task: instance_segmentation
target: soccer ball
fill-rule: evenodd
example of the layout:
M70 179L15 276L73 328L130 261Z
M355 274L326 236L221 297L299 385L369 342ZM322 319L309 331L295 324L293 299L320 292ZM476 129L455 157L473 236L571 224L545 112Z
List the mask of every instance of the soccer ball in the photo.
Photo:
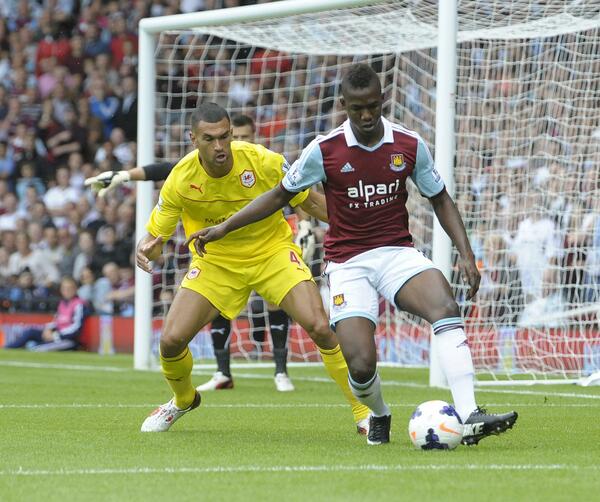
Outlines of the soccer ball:
M463 425L459 416L452 405L440 400L434 400L425 402L419 405L413 413L409 423L408 431L412 442L417 449L430 450L441 449L439 450L454 449L459 445L463 436Z

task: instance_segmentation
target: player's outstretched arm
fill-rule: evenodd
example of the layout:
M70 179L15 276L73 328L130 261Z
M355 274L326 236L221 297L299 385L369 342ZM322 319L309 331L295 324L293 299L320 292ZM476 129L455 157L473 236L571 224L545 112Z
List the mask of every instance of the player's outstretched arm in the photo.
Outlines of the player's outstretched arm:
M444 188L441 193L430 198L428 198L441 225L451 239L458 251L460 256L459 265L462 278L469 284L470 288L467 294L467 299L473 298L478 291L481 278L477 268L474 256L461 216L452 199Z
M209 242L221 239L227 235L228 233L250 224L261 220L269 216L287 205L296 194L288 191L279 185L269 191L264 193L242 209L220 224L212 227L208 227L193 233L189 236L185 243L186 246L193 242L195 249L199 256L203 256L206 252L205 245Z
M150 234L146 234L139 242L136 248L136 265L146 272L151 273L152 269L151 262L157 259L161 255L163 244L162 236L154 236Z
M97 192L99 197L103 197L109 192L118 186L129 181L143 181L147 180L156 181L160 181L166 179L174 166L174 164L167 162L159 162L140 167L136 167L130 170L112 171L107 171L93 177L87 178L84 182L85 186L90 186L93 192Z

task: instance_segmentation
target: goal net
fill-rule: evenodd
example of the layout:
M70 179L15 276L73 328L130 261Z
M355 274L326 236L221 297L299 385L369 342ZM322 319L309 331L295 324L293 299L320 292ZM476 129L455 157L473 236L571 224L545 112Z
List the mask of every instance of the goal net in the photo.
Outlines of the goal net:
M455 136L454 197L463 217L482 277L481 289L474 301L466 301L454 251L451 282L464 315L477 373L512 379L576 378L600 369L600 336L597 317L600 288L600 88L600 7L597 1L530 0L488 1L464 0L458 2L457 74ZM420 133L433 151L435 139L437 0L402 0L373 3L359 7L234 23L239 9L232 9L226 23L175 30L165 22L155 48L156 157L169 160L181 158L190 148L187 134L190 114L201 101L221 103L232 114L248 114L257 122L257 141L293 160L312 139L340 124L346 118L339 105L339 83L346 69L355 62L369 62L380 75L385 97L384 116ZM402 313L382 300L377 337L380 361L403 365L429 366L430 326ZM154 316L163 316L189 261L180 229L168 246L161 274L154 279ZM257 316L265 316L265 308L247 310L233 324L232 357L270 359L271 351L268 335L263 343L253 330ZM417 247L431 257L433 216L429 205L412 186L409 207L411 231ZM318 361L316 348L300 328L292 324L289 345L291 361ZM191 346L196 357L212 356L209 332L201 331ZM319 248L311 265L318 285L323 256Z

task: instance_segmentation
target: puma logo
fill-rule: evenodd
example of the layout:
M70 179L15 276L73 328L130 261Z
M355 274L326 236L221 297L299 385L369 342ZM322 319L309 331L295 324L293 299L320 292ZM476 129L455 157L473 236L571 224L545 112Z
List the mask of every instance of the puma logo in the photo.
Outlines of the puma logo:
M194 184L190 184L190 188L191 188L198 191L203 194L203 190L202 185L198 185L200 186Z

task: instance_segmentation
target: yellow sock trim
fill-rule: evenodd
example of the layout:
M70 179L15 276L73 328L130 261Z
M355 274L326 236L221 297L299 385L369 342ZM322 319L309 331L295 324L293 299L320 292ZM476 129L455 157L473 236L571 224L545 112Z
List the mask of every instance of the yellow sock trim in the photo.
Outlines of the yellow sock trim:
M365 418L369 415L370 411L368 407L358 401L352 393L348 383L348 368L339 345L332 349L319 349L326 370L329 375L336 383L344 395L351 406L355 422L357 422Z
M185 409L191 405L194 399L196 391L191 382L191 375L193 364L193 359L191 353L187 347L182 353L174 357L164 357L160 354L160 358L163 374L167 382L174 394L174 401L176 406L181 409Z

